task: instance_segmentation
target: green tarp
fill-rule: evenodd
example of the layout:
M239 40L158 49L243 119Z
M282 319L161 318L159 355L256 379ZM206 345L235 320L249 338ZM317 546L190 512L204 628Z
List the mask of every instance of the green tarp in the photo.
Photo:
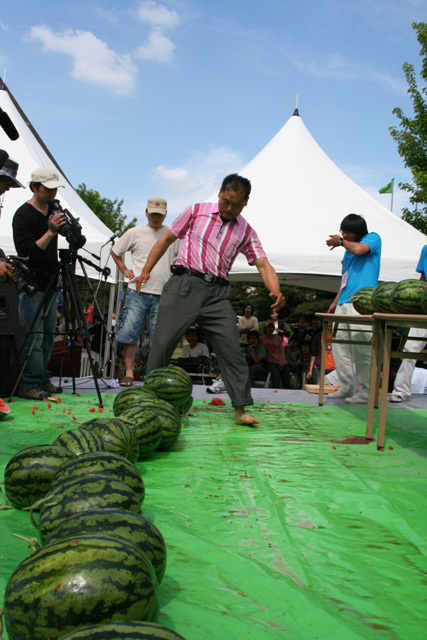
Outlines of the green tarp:
M190 412L178 443L168 452L157 453L138 464L147 490L142 512L160 528L168 547L168 566L160 590L161 611L159 623L177 631L188 640L266 640L286 638L294 640L424 640L427 636L426 581L426 411L396 408L388 411L385 451L377 451L376 444L357 444L365 433L366 407L322 407L300 404L256 404L252 412L263 422L260 428L235 427L229 402L220 408L199 400ZM67 391L58 405L37 404L41 409L32 409L29 401L17 400L12 405L12 417L1 423L1 476L10 457L25 445L51 443L62 431L98 415L97 397L84 393L78 398ZM11 532L31 537L35 532L27 512L7 510L0 512L0 588L1 600L9 575L29 552L26 542L11 536ZM114 395L104 395L104 416L110 415Z

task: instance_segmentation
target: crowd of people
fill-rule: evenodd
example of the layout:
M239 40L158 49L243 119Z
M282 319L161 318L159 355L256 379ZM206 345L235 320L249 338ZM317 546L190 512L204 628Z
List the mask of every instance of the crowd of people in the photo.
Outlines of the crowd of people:
M197 203L187 208L169 227L164 224L167 213L167 201L159 197L149 198L145 212L148 223L129 230L115 243L111 255L128 284L125 303L117 323L116 341L120 346L125 372L120 383L124 387L132 386L144 347L144 373L168 364L177 346L186 335L187 343L182 350L181 359L210 358L214 352L223 387L231 397L236 424L255 425L259 422L246 411L252 403L251 387L268 379L272 388L301 388L304 381L316 384L320 377L321 327L317 318L300 318L295 325L286 325L278 314L286 302L280 289L279 278L269 262L256 232L241 215L251 193L251 182L235 173L223 179L216 203ZM58 305L56 287L59 271L57 237L66 221L63 212L51 205L61 184L57 172L47 166L33 171L30 182L31 198L16 211L13 221L13 237L18 255L28 258L37 286L36 294L21 291L19 312L21 332L19 395L32 401L45 399L49 394L62 392L51 382L48 367L56 326ZM330 235L325 243L332 249L344 249L341 286L328 311L332 314L351 315L356 313L351 300L358 288L378 285L382 238L375 232L369 232L364 217L350 213L341 221L340 234ZM357 345L347 343L354 329L351 324L339 328L341 341L331 346L331 325L327 337L326 372L336 371L340 381L339 389L328 397L341 398L351 404L367 403L369 387L369 333L358 331ZM256 267L271 299L271 316L260 322L251 303L246 303L238 320L231 303L232 293L227 276L238 253L244 254L249 264ZM406 360L397 375L392 400L398 402L408 399L413 360ZM0 193L23 186L17 179L18 164L8 160L0 172ZM419 338L407 345L408 352L426 342L426 331L411 330L412 337ZM13 279L13 266L3 259L0 263L0 279ZM423 281L427 277L427 245L421 255L417 268ZM94 301L89 301L85 311L87 329L94 321ZM148 343L140 342L148 327ZM361 389L355 394L355 373ZM130 252L131 266L124 261Z

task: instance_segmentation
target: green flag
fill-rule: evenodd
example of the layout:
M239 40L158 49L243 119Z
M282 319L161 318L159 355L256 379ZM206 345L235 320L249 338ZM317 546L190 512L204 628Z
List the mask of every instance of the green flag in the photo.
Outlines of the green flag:
M388 193L392 193L393 189L393 182L391 182L382 188L378 190L380 194Z

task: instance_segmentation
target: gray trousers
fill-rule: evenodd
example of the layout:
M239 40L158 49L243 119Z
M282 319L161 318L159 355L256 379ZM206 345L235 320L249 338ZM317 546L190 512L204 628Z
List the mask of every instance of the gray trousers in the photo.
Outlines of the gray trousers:
M230 287L206 282L194 276L184 274L182 275L172 275L163 289L159 306L155 331L147 365L147 373L157 368L167 366L177 345L190 326L197 323L214 348L223 380L234 407L253 405L250 388L248 368L240 347L236 316L231 304L232 292Z

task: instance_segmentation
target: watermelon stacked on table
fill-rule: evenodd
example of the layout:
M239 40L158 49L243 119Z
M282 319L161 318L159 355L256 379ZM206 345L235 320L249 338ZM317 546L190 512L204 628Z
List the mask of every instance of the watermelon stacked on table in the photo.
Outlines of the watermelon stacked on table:
M375 312L382 313L394 313L408 315L422 315L427 314L427 297L426 282L414 279L406 279L399 282L384 282L375 287L365 287L358 290L352 297L352 302L354 307L357 312L363 315L370 315Z

